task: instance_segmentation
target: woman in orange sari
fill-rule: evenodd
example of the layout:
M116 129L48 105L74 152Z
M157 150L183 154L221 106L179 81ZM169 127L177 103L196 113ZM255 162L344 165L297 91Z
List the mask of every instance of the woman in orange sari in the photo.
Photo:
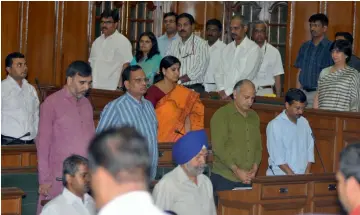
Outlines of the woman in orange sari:
M160 63L160 73L154 78L154 84L148 90L145 98L152 102L154 106L158 122L158 142L175 142L184 134L190 131L202 129L204 128L204 105L201 103L199 94L181 85L177 84L179 78L181 62L176 57L172 56L165 56Z

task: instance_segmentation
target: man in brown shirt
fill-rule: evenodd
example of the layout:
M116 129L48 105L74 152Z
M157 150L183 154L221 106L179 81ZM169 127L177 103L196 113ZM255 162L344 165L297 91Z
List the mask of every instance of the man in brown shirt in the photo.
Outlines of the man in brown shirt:
M233 89L234 101L222 107L216 111L211 120L211 129L212 145L214 153L214 160L211 178L213 184L214 192L224 190L231 190L236 187L240 187L251 186L251 181L256 175L262 156L262 147L260 129L260 121L257 114L251 107L254 101L256 92L254 84L249 80L244 79L238 82ZM216 196L214 201L217 201Z

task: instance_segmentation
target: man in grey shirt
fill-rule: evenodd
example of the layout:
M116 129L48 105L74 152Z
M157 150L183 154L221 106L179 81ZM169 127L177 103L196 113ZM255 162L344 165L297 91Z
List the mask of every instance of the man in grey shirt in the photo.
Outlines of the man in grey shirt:
M337 32L335 35L335 40L348 40L353 46L353 37L350 33L346 32ZM355 69L359 72L360 72L360 58L352 54L352 55L349 62L348 63L349 66L354 68Z

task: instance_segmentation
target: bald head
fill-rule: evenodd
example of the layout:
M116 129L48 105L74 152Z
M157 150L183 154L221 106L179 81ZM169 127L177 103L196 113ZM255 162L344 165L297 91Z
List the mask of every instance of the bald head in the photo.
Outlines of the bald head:
M234 96L235 104L240 112L245 112L249 111L254 101L256 93L255 86L250 80L245 79L236 83L236 86L235 84L233 94Z
M235 85L233 90L237 92L241 92L239 91L243 89L243 88L247 89L251 89L255 91L255 86L252 81L251 81L247 79L243 79L243 80L238 81Z

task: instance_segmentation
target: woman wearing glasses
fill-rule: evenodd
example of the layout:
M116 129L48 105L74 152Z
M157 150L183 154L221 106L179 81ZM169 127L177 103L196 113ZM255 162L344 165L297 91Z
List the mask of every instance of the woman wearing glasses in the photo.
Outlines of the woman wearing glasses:
M352 54L351 42L344 40L336 40L330 48L333 60L335 64L322 70L319 77L317 93L314 99L314 108L318 108L323 109L339 111L349 111L360 112L360 73L353 68L347 65Z
M160 54L158 46L156 37L155 36L152 32L143 32L139 37L138 42L137 40L136 51L135 56L131 62L130 65L138 65L142 67L147 79L149 79L148 86L152 85L155 76L159 69L159 65L162 58Z
M184 134L193 130L199 130L204 128L204 106L200 100L200 95L192 90L177 84L179 79L181 62L180 64L179 59L173 56L165 56L160 63L160 73L155 77L154 84L148 90L145 98L152 102L154 106L158 122L158 142L174 142Z

